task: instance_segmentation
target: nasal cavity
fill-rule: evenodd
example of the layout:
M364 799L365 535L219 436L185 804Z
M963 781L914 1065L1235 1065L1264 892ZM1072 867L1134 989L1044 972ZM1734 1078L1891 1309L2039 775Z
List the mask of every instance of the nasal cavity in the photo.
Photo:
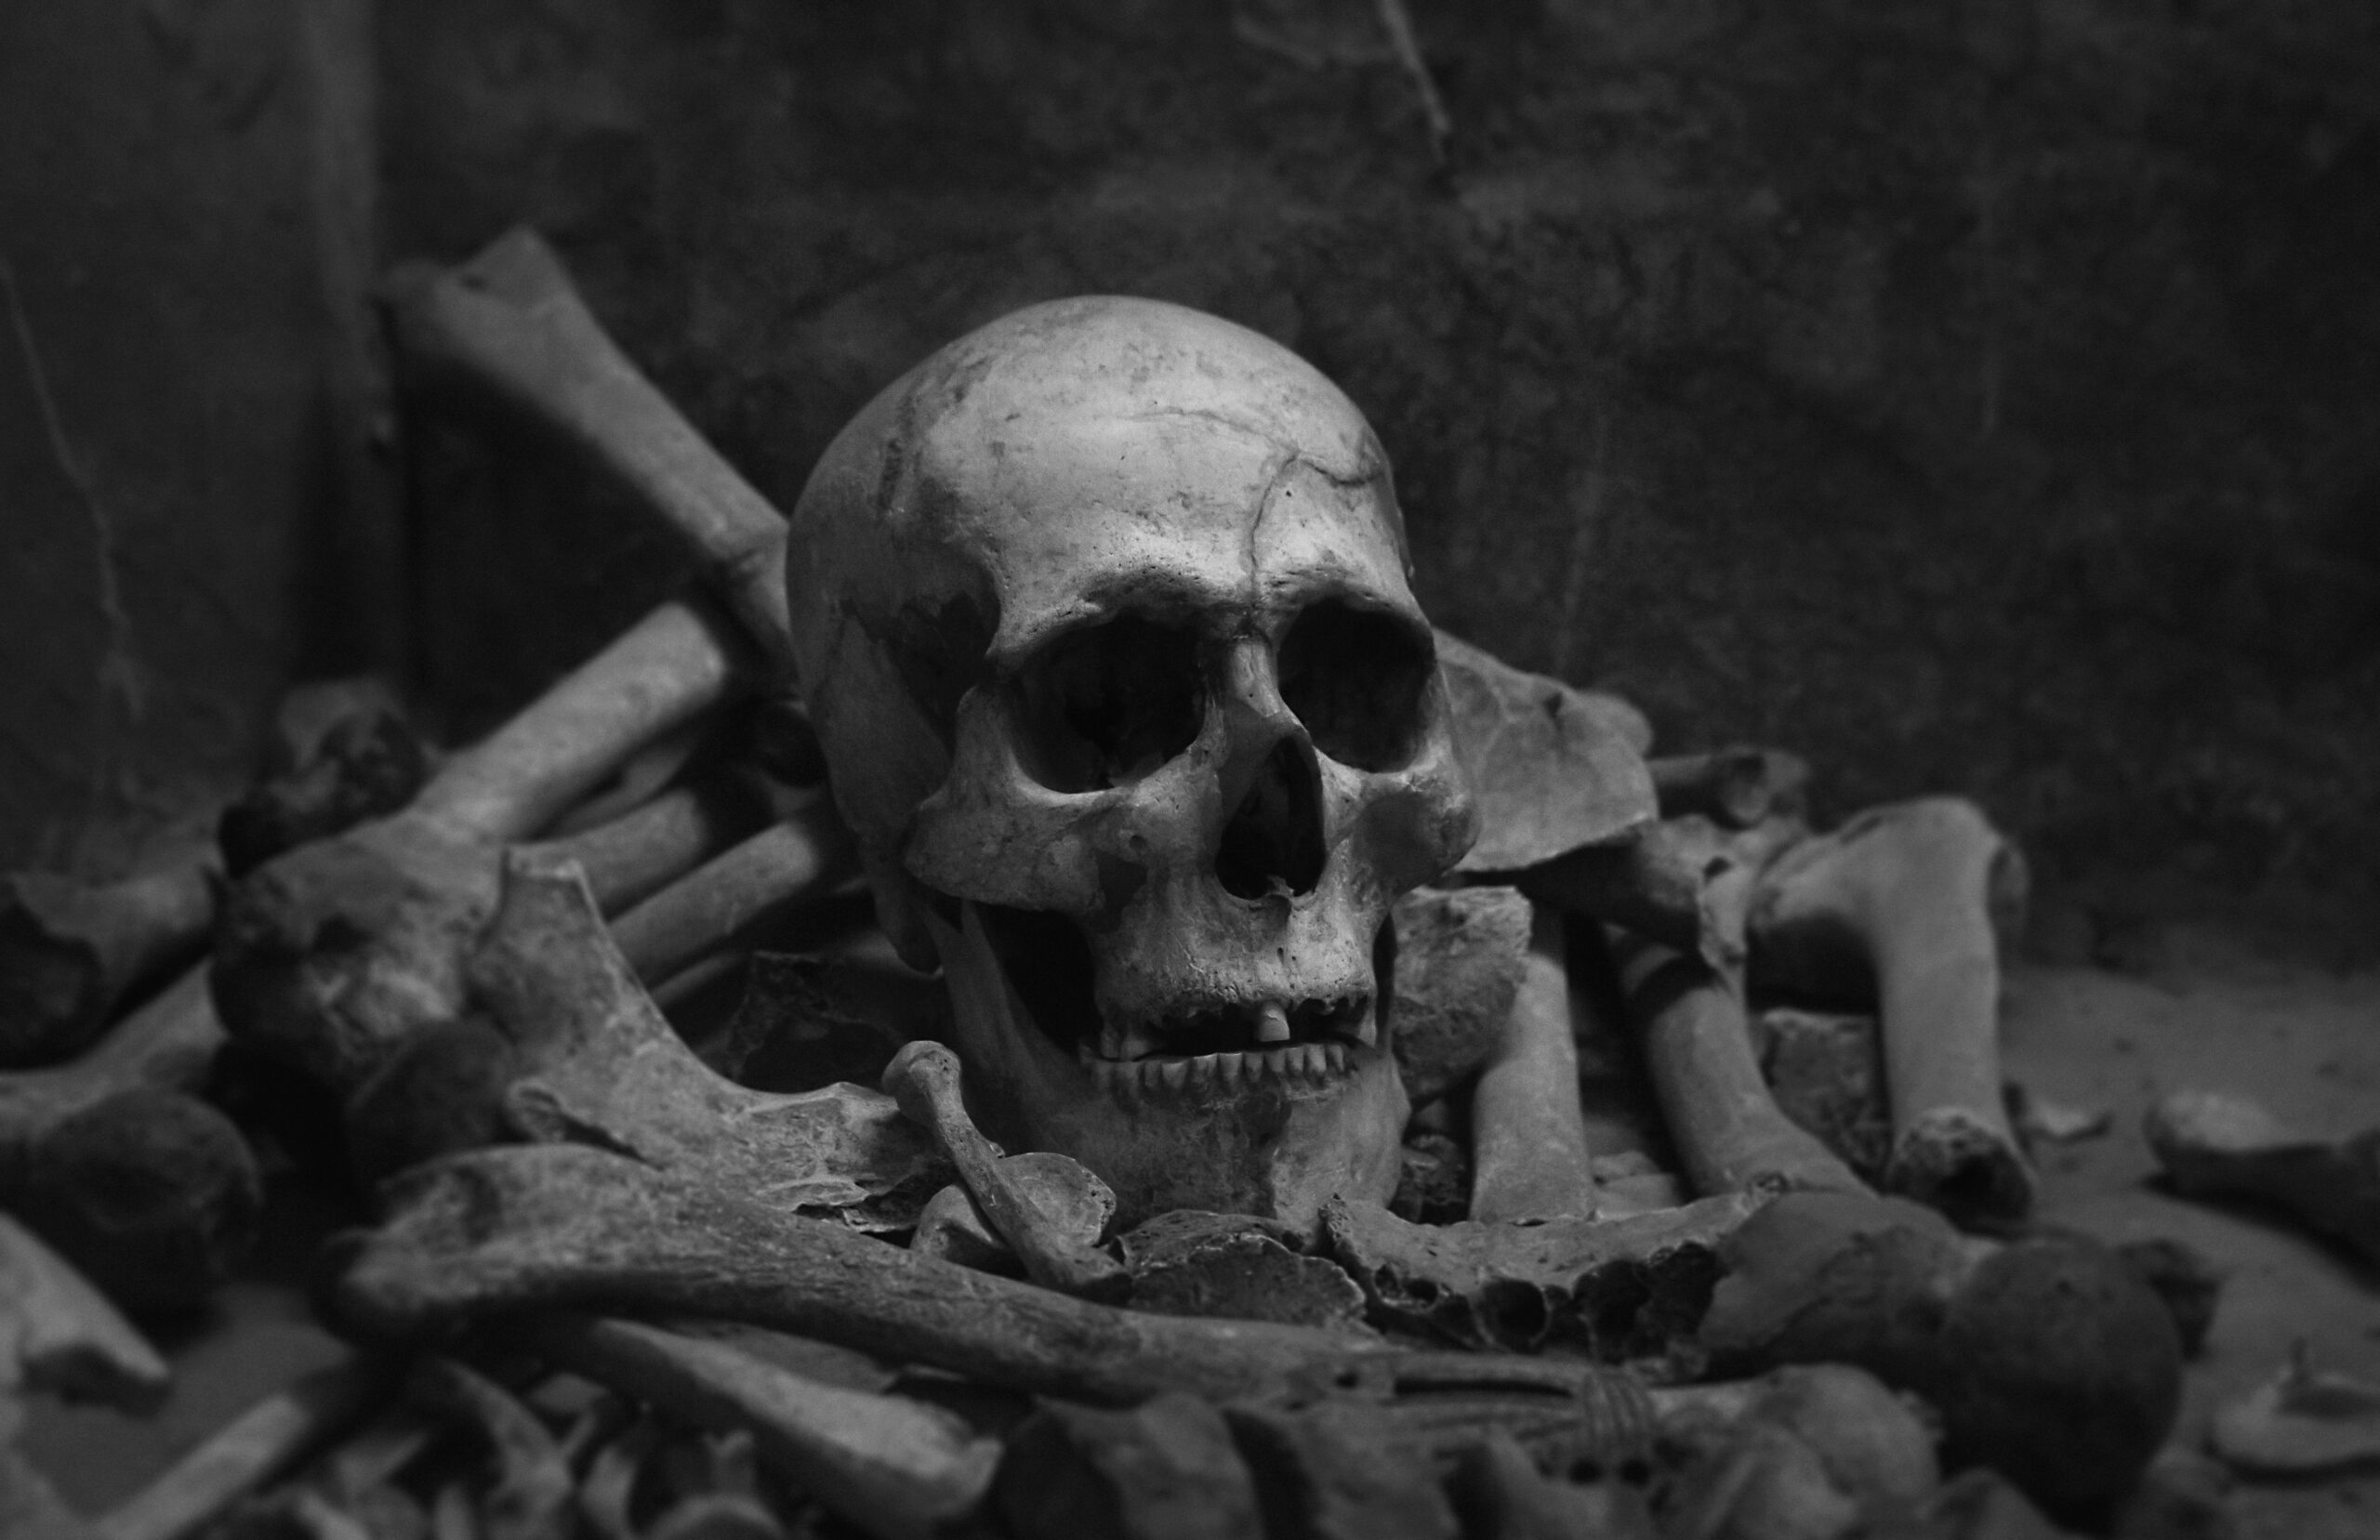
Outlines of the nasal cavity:
M1216 875L1227 891L1245 900L1280 893L1300 897L1314 890L1320 881L1326 860L1318 769L1313 752L1300 734L1284 737L1265 758L1223 830L1215 862Z

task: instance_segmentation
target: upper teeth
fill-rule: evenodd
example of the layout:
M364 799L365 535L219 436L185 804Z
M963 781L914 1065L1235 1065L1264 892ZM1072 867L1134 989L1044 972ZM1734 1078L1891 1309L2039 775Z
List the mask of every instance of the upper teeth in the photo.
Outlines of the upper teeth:
M1332 1002L1307 1001L1299 1007L1300 1027L1287 1004L1276 1000L1249 1006L1223 1006L1185 1012L1169 1020L1144 1019L1103 1023L1094 1050L1086 1047L1086 1058L1130 1062L1160 1057L1215 1058L1227 1051L1221 1045L1244 1043L1259 1050L1289 1046L1302 1037L1307 1045L1320 1046L1335 1041L1371 1046L1377 1042L1377 1029L1368 999L1351 995ZM1186 1055L1181 1051L1186 1046L1210 1048L1207 1054Z
M1291 1045L1260 1051L1230 1051L1188 1057L1163 1055L1122 1061L1084 1053L1081 1059L1099 1088L1109 1091L1150 1093L1212 1085L1226 1086L1259 1085L1269 1077L1287 1083L1302 1078L1317 1081L1346 1073L1350 1045L1340 1041Z

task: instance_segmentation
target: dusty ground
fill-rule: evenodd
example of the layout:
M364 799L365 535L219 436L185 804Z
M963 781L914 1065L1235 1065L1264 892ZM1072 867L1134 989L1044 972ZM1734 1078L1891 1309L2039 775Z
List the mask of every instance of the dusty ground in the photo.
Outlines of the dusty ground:
M2113 1109L2110 1134L2043 1152L2042 1218L2114 1240L2169 1235L2199 1247L2229 1273L2205 1355L2192 1366L2178 1439L2201 1441L2212 1409L2268 1376L2300 1338L2318 1364L2380 1381L2380 1275L2268 1215L2183 1201L2160 1191L2139 1128L2140 1112L2165 1089L2219 1086L2256 1095L2280 1114L2316 1128L2345 1129L2380 1120L2380 965L2341 967L2279 954L2233 927L2175 925L2127 932L2122 969L2082 963L2021 965L2012 972L2005 1018L2010 1074L2058 1101ZM284 1192L277 1235L210 1323L192 1326L169 1345L180 1376L171 1402L147 1424L102 1412L37 1409L28 1445L73 1502L97 1512L118 1499L238 1409L340 1351L309 1318L298 1284L305 1263L298 1237L317 1232L325 1217L319 1202ZM2241 1484L2229 1498L2241 1540L2360 1540L2380 1532L2380 1475L2300 1486Z

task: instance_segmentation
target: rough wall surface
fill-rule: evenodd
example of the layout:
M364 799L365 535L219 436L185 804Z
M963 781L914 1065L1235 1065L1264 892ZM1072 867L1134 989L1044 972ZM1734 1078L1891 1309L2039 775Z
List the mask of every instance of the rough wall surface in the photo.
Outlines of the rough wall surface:
M108 868L153 829L244 780L272 700L295 674L377 656L367 612L387 612L339 569L348 477L329 427L338 418L337 337L355 336L360 311L333 316L325 257L343 242L350 273L365 270L348 188L370 191L367 157L352 182L343 175L364 138L331 133L356 114L327 98L332 53L358 62L357 0L145 0L145 4L0 5L0 862Z
M1734 0L1414 0L1418 31L1457 129L1443 167L1367 0L775 4L760 0L419 0L385 19L390 228L401 251L455 257L520 217L549 232L633 352L771 496L789 502L825 440L881 383L954 333L1021 303L1082 290L1144 293L1216 309L1294 345L1351 389L1393 454L1433 615L1517 662L1631 692L1676 747L1765 738L1810 754L1834 809L1930 788L1974 794L2051 865L2163 860L2236 886L2280 875L2350 878L2380 856L2368 776L2380 731L2380 48L2362 0L1975 0L1923 7ZM643 593L653 574L610 542L611 580Z

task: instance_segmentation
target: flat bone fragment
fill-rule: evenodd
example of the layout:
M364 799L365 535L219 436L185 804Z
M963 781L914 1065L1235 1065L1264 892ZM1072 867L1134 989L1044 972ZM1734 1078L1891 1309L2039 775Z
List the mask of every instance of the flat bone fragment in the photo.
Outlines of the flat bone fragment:
M2380 1263L2380 1127L2332 1140L2288 1126L2250 1099L2226 1093L2186 1091L2167 1095L2150 1109L2143 1123L2149 1144L2177 1191L2192 1196L2249 1198L2277 1205L2311 1228L2347 1243L2368 1258Z
M2380 1385L2347 1375L2312 1368L2302 1340L2275 1376L2216 1413L2210 1430L2213 1447L2225 1462L2248 1475L2262 1477L2309 1477L2342 1474L2380 1466Z
M1752 1196L1731 1195L1700 1200L1683 1208L1606 1219L1573 1218L1523 1226L1473 1221L1440 1227L1410 1225L1378 1206L1338 1200L1325 1209L1325 1234L1332 1254L1364 1289L1376 1323L1421 1332L1470 1348L1530 1352L1559 1342L1607 1359L1655 1352L1695 1330L1720 1273L1720 1243L1760 1206Z
M1400 1399L1435 1355L1398 1353L1369 1338L1307 1327L1171 1317L1118 1310L920 1257L824 1221L806 1219L752 1201L730 1184L681 1176L581 1144L475 1151L416 1168L390 1186L390 1219L345 1244L324 1298L342 1323L375 1336L419 1336L502 1312L559 1307L676 1312L742 1320L1020 1390L1123 1403L1177 1388L1215 1399L1318 1394L1328 1389ZM1454 1355L1464 1387L1585 1385L1608 1397L1607 1375L1589 1367L1486 1355Z
M784 675L792 671L784 572L785 521L627 358L585 305L560 259L533 230L516 226L462 265L443 270L418 264L399 269L384 286L395 339L409 367L491 398L569 441L640 495L699 562L760 650Z
M0 1067L22 1068L62 1061L84 1050L103 1034L115 1008L135 987L200 953L217 912L220 875L212 856L188 857L107 884L90 885L49 873L0 873Z
M155 1409L170 1387L169 1370L153 1347L98 1291L33 1234L6 1213L0 1213L0 1398L25 1389L46 1391L71 1402L98 1402L135 1413Z
M642 1323L580 1315L538 1318L528 1329L539 1352L555 1362L694 1426L714 1430L749 1429L761 1460L867 1533L890 1540L921 1540L964 1520L980 1508L991 1484L999 1447L946 1412L916 1401L835 1386L768 1362L725 1342L684 1336Z
M1477 1072L1501 1036L1526 965L1532 931L1530 901L1510 887L1478 886L1449 889L1420 888L1399 900L1393 911L1396 950L1393 999L1387 1016L1393 1029L1392 1046L1408 1095L1417 1108L1434 1101Z
M1176 1210L1146 1221L1120 1238L1118 1246L1132 1276L1131 1307L1162 1314L1269 1321L1352 1332L1364 1332L1365 1296L1342 1269L1327 1257L1311 1255L1291 1226L1256 1217Z
M914 1222L919 1205L948 1180L948 1168L926 1133L903 1117L892 1097L846 1084L800 1095L752 1091L717 1074L700 1061L662 1019L601 919L592 896L573 866L549 871L517 854L506 862L501 898L469 967L473 991L514 1045L519 1074L505 1092L506 1120L522 1139L593 1143L791 1214L834 1214L863 1229L905 1229Z
M1595 1184L1579 1089L1579 1060L1572 1029L1572 1002L1562 916L1550 908L1532 905L1531 933L1511 1008L1493 1040L1471 1096L1472 1185L1469 1218L1489 1223L1593 1216L1597 1210Z
M1693 1450L1673 1480L1674 1498L1661 1516L1664 1532L1699 1540L1851 1540L1865 1528L1866 1516L1858 1500L1833 1481L1818 1454L1790 1428L1759 1419L1746 1419Z
M1699 960L1620 935L1614 937L1630 1011L1672 1140L1699 1195L1806 1190L1865 1192L1870 1190L1844 1164L1781 1110L1761 1073L1739 989Z
M461 1016L468 1006L462 962L496 896L497 849L536 835L640 746L710 709L739 685L740 660L724 618L692 601L666 602L478 744L451 757L403 811L284 853L236 884L218 931L212 990L225 1027L248 1046L340 1097L350 1092L419 1023Z
M568 1540L575 1526L575 1482L559 1445L542 1421L508 1391L465 1365L433 1354L416 1361L406 1377L405 1395L416 1406L469 1427L493 1455L495 1473L479 1507L484 1540Z
M2018 1218L2030 1208L2035 1180L2003 1110L1998 1038L1999 947L2020 922L2026 884L2023 858L1970 802L1951 797L1928 797L1866 809L1834 831L1792 847L1763 874L1751 910L1752 985L1754 991L1851 1004L1877 1003L1894 1142L1884 1182L1891 1190L1965 1214Z
M386 1365L362 1357L322 1368L250 1407L190 1451L139 1493L95 1521L99 1540L183 1540L199 1533L233 1504L356 1426L387 1393L390 1384Z
M1657 799L1641 755L1650 737L1641 717L1623 702L1512 667L1482 650L1440 631L1436 648L1453 717L1453 741L1482 815L1481 835L1455 869L1465 875L1514 872L1540 866L1585 848L1611 845L1655 819Z
M1114 1410L1046 1401L1010 1435L994 1494L995 1505L1018 1540L1069 1540L1092 1534L1115 1540L1234 1540L1261 1532L1255 1487L1221 1413L1200 1398L1176 1392L1157 1395L1135 1408Z
M1764 1076L1779 1109L1866 1180L1878 1180L1891 1152L1892 1132L1885 1097L1876 1020L1871 1014L1814 1011L1775 1007L1759 1013L1752 1033Z

